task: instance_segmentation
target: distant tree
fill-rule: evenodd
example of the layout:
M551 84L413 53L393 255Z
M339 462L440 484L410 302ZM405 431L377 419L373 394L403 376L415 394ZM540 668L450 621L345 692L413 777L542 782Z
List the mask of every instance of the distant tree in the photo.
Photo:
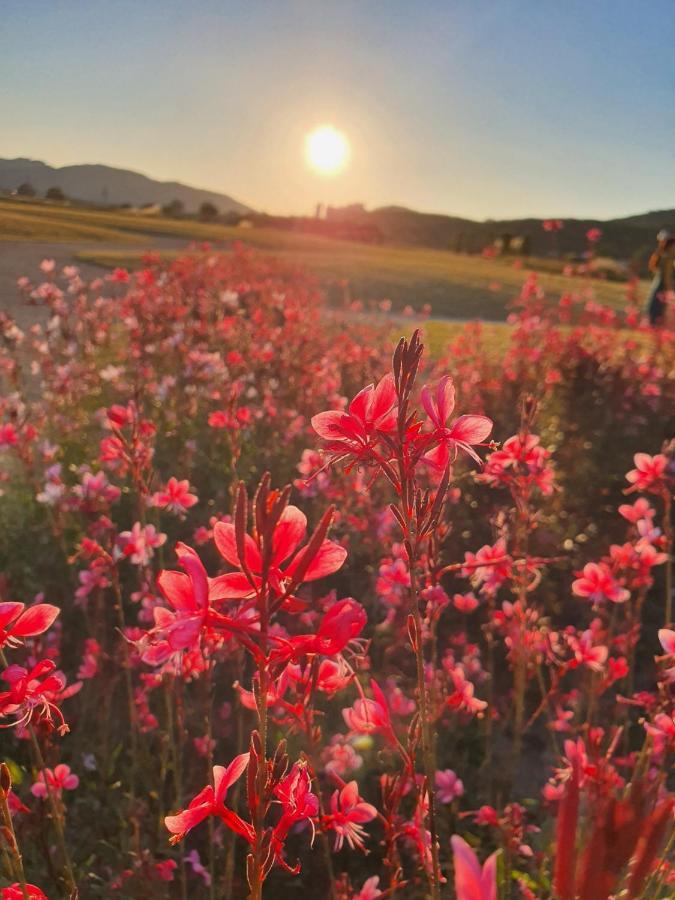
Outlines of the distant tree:
M199 216L202 221L210 222L216 219L219 213L218 207L207 201L202 203L199 209Z
M162 207L162 213L167 216L172 217L181 217L184 213L184 203L177 199L175 199Z
M29 182L24 182L18 186L16 191L17 195L27 197L33 197L37 194L34 188Z
M61 202L65 200L66 196L61 188L57 186L51 187L46 191L45 197L49 200Z

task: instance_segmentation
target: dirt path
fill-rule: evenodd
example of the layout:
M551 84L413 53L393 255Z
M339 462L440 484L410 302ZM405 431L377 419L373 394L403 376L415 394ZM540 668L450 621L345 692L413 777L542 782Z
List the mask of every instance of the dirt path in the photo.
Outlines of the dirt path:
M0 241L0 309L13 315L21 327L25 327L35 322L39 314L37 308L28 306L22 302L17 286L17 280L23 276L28 276L34 283L40 279L39 265L43 259L54 259L58 267L76 264L85 280L90 280L104 274L108 270L97 265L83 262L77 259L77 254L82 251L112 251L120 249L120 245L87 242L67 243L50 243L19 241ZM183 239L147 237L145 244L140 244L134 249L163 250L186 248L187 242Z

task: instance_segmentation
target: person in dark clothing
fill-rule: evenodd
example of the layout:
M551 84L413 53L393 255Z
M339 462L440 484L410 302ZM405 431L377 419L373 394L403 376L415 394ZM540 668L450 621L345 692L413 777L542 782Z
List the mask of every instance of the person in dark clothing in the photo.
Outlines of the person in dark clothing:
M650 325L657 326L663 325L667 309L667 295L673 291L674 284L673 269L675 262L675 238L668 231L661 231L657 236L658 245L649 261L649 269L654 275L649 294L647 305L647 309Z

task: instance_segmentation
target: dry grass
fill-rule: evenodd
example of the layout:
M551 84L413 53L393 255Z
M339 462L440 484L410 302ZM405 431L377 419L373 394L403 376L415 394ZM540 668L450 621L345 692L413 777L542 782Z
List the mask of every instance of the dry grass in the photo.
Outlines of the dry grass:
M351 296L368 301L389 298L398 309L409 304L418 309L428 302L435 314L455 318L505 319L507 303L518 293L528 269L515 267L509 259L490 260L443 251L420 248L366 245L271 229L244 229L186 219L172 219L159 216L141 216L122 211L101 211L12 200L0 200L0 230L2 236L20 240L86 240L124 244L158 236L195 241L209 241L217 248L228 250L235 240L275 255L289 262L305 266L315 273L331 294L342 293L341 283L348 280ZM550 269L550 260L529 260L547 294L556 299L565 291L582 292L592 287L595 299L618 309L625 304L625 286L616 282L570 278ZM134 253L121 247L119 253L93 251L80 254L81 259L105 266L120 265L131 267L139 265L142 252Z

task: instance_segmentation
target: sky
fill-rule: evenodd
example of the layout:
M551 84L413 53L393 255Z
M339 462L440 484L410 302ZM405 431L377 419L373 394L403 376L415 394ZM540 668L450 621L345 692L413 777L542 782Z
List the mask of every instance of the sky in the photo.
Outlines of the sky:
M608 218L675 206L675 0L397 0L0 0L0 157L30 157L57 165L104 163L227 193L257 208L276 213L307 213L319 202L338 204L361 202L370 207L394 204L480 219L537 216ZM343 131L351 144L350 165L330 178L309 170L302 151L307 132L326 122Z

